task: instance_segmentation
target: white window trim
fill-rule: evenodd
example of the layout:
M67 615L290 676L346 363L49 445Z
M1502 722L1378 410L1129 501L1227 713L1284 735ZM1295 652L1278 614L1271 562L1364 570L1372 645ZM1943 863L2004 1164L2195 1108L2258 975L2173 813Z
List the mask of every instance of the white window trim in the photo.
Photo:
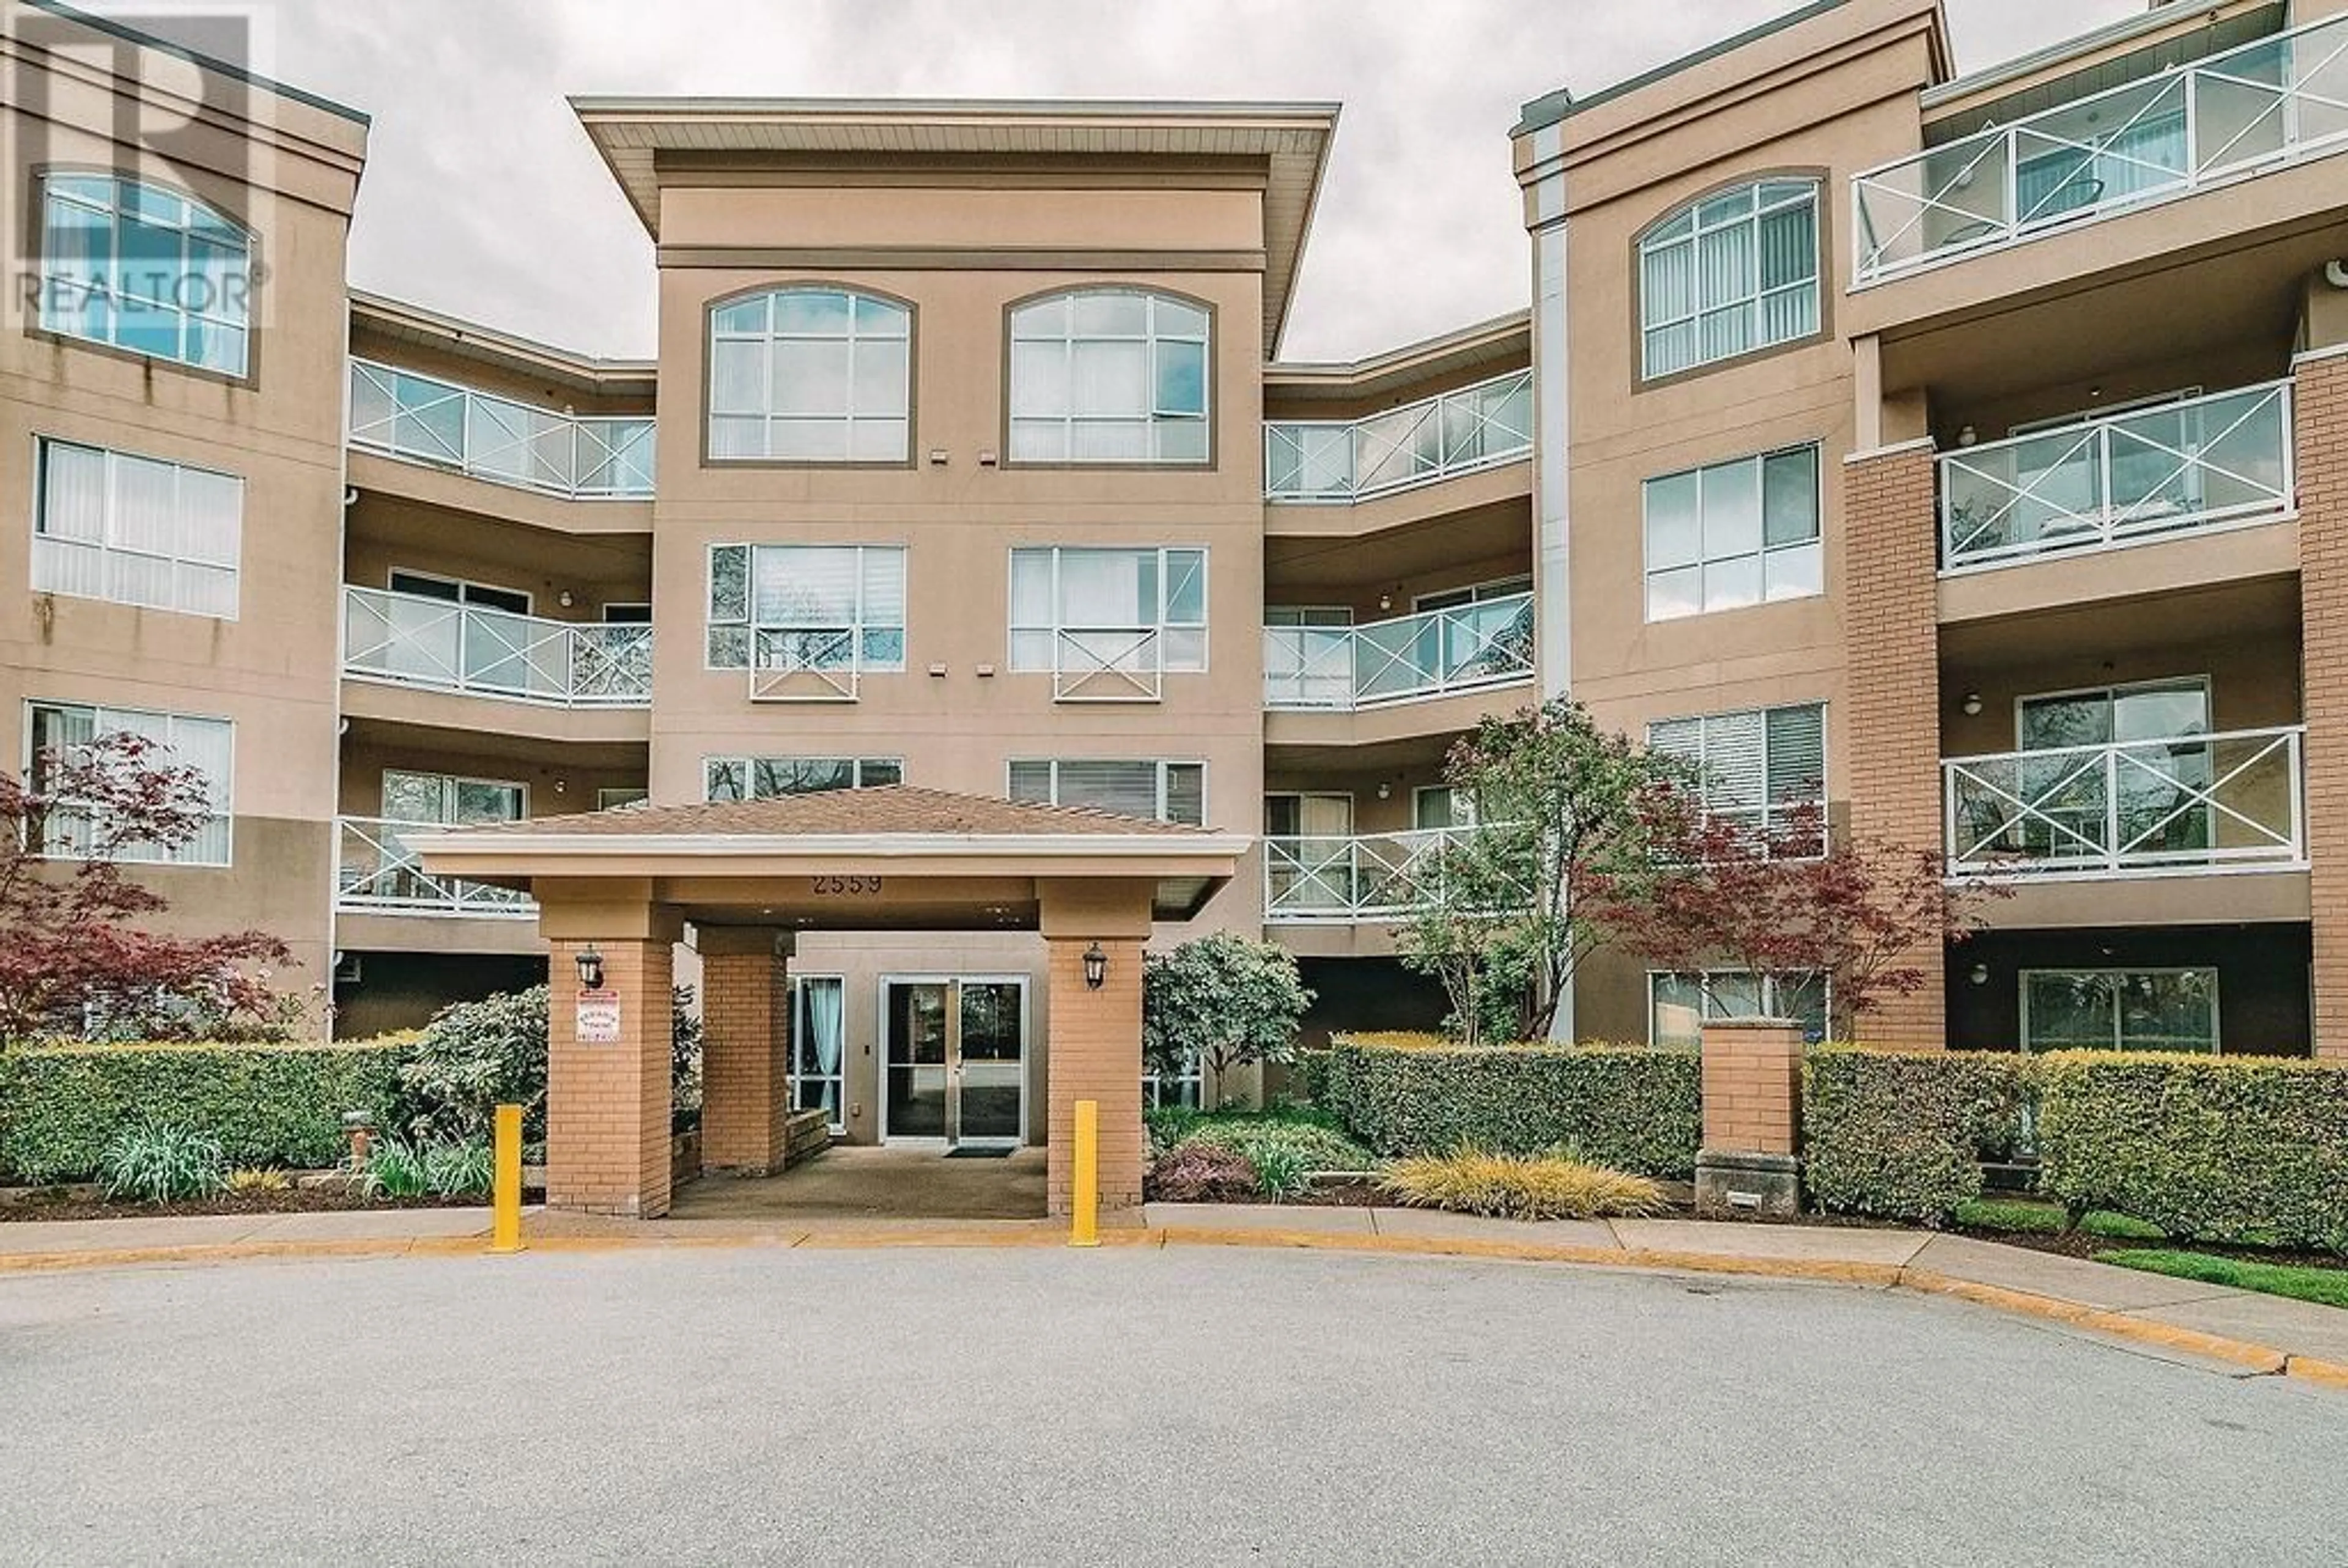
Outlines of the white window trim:
M168 725L184 722L222 724L229 735L227 778L219 783L220 804L214 816L226 826L221 859L180 858L180 851L167 859L129 861L127 865L232 869L235 859L234 781L236 749L236 723L226 716L185 713L56 698L30 697L24 700L20 777L30 781L35 755L33 712L36 708L83 709L93 714L93 733L98 739L121 731L104 727L101 720L104 715L135 715L141 718L164 720ZM69 861L80 858L70 855L52 855L45 851L36 858ZM167 765L181 765L173 758L166 758ZM175 753L176 746L166 745Z
M1433 609L1463 609L1479 603L1534 592L1533 575L1526 572L1413 595L1413 613L1425 613ZM1430 604L1435 600L1448 601L1438 605Z
M1210 770L1204 758L1190 757L1022 756L1006 759L1004 773L1004 797L1018 799L1011 791L1014 770L1021 766L1046 765L1050 770L1050 805L1060 806L1060 772L1063 766L1101 764L1132 765L1153 765L1157 772L1155 820L1170 823L1175 821L1167 815L1169 768L1195 765L1200 773L1200 826L1212 822Z
M35 436L32 548L37 552L44 538L68 548L95 549L105 559L119 556L228 572L232 579L232 607L222 615L181 605L115 599L106 594L82 595L57 589L37 589L101 602L234 622L241 619L242 579L242 529L246 481L241 475L201 465L56 436ZM196 473L234 484L238 496L232 547L225 562L143 549L117 543L113 538L118 523L115 497L117 468L125 460L170 468L175 474ZM97 541L69 540L47 532L48 508L47 477L49 452L61 447L93 454L104 460L107 476L101 521L102 538Z
M705 547L702 595L702 651L705 672L740 675L756 667L757 630L795 630L789 624L762 625L756 619L756 579L757 552L762 549L853 549L859 554L856 619L853 624L853 671L858 674L901 674L911 667L910 548L902 544L864 543L836 544L790 541L759 543L744 540L715 541ZM864 637L869 630L890 629L881 623L864 620L863 555L876 551L891 551L899 555L905 609L903 623L895 626L905 650L898 662L885 664L867 662L864 656ZM742 621L715 619L711 600L714 585L714 561L716 551L737 548L748 550L746 581L746 618ZM709 632L717 627L745 627L751 637L751 647L745 665L709 663Z
M458 589L456 598L445 601L500 614L535 615L535 595L530 590L492 582L454 577L439 572L393 565L386 569L386 592L407 594L408 590L395 586L395 579L434 582ZM518 611L505 606L475 600L469 596L478 589L521 598L525 607Z
M1826 519L1824 459L1821 443L1809 440L1649 477L1641 481L1642 609L1644 624L1657 625L1825 597L1824 533ZM1658 571L1696 569L1701 600L1704 570L1716 561L1743 559L1746 552L1715 558L1705 553L1702 538L1704 475L1709 471L1747 465L1755 467L1755 487L1759 510L1760 541L1750 554L1758 562L1760 597L1744 604L1713 607L1706 602L1686 614L1658 617L1653 613L1652 582ZM1694 476L1697 486L1698 550L1693 561L1681 566L1658 569L1652 559L1648 497L1653 485ZM1766 470L1768 459L1805 451L1811 455L1814 534L1805 540L1774 546L1767 544L1768 527ZM1770 598L1767 587L1768 560L1772 554L1813 548L1820 552L1820 582L1817 589Z
M1756 714L1761 717L1763 741L1761 826L1774 826L1784 810L1808 804L1823 812L1831 802L1827 775L1831 751L1830 703L1822 700L1777 703L1693 715L1674 715L1649 722L1647 746L1653 750L1653 735L1656 725L1694 722L1701 725ZM1817 795L1805 800L1778 802L1768 798L1767 716L1775 712L1816 708L1819 715L1820 772ZM1715 814L1710 796L1711 783L1701 753L1709 748L1701 746L1696 764L1703 807L1707 817ZM1742 813L1751 808L1722 807L1724 813Z
M1691 975L1699 977L1700 1009L1710 1003L1712 977L1750 978L1754 971L1728 967L1715 967L1698 970L1684 970L1652 968L1646 970L1647 1044L1656 1047L1656 987L1663 979ZM1830 975L1818 970L1767 971L1761 975L1765 1012L1776 1017L1786 1017L1776 1007L1776 992L1780 980L1817 979L1821 987L1825 1020L1824 1038L1828 1040L1835 1039L1832 983Z
M848 1042L847 1005L850 994L847 976L839 971L803 972L792 967L786 973L787 1004L788 1014L786 1040L794 1108L792 1113L798 1114L796 1107L797 1087L802 1077L798 1069L798 1023L799 1002L798 989L803 981L827 981L839 986L842 1011L841 1057L836 1072L804 1075L813 1081L837 1081L840 1089L835 1103L839 1118L829 1124L835 1136L846 1134L850 1101L846 1091L851 1053Z
M909 466L915 453L914 388L917 382L915 307L911 302L843 285L809 283L747 292L714 301L706 308L704 451L711 466L774 465L795 466L893 467ZM773 352L778 342L837 342L849 344L848 406L837 415L778 415L773 405ZM861 342L904 343L906 370L901 412L860 414L856 406L856 344ZM720 342L762 344L762 405L757 413L718 411L716 345ZM849 332L837 335L776 333L773 324L774 300L790 295L839 294L849 301ZM846 427L849 456L819 457L778 456L773 450L773 427L778 419L839 423ZM852 455L855 429L859 423L902 425L903 450L889 457L859 457ZM717 420L758 420L762 450L754 454L718 454L715 436ZM722 313L757 299L767 302L768 325L762 333L721 330L717 322ZM900 333L865 333L858 329L856 301L866 300L904 314L904 330Z
M37 330L149 361L165 363L240 382L252 379L254 326L252 306L256 237L252 230L186 191L109 170L61 168L46 171L39 179L35 216L41 296L33 313ZM121 226L125 218L123 192L132 187L166 197L210 219L225 234L233 236L242 264L227 274L242 277L242 314L186 309L176 301L156 301L145 295L135 296L144 304L161 304L180 322L182 353L156 354L110 337L96 335L68 323L87 319L87 309L66 303L53 315L50 303L63 293L80 299L89 292L83 283L58 272L47 248L49 203L54 200L108 218L108 257L119 260ZM241 334L242 354L233 365L206 364L185 355L186 325L192 321L222 327ZM106 179L113 187L109 200L102 208L77 192L55 189L57 180ZM193 275L187 263L187 237L194 233L192 223L183 222L175 229L180 235L180 264L185 275ZM170 232L170 225L149 225Z
M747 792L760 764L848 763L853 776L847 788L867 787L862 780L866 769L876 764L892 764L897 768L901 783L905 770L902 756L849 754L724 753L705 755L702 759L703 803L715 802L717 798L709 792L713 769L720 766L740 765ZM746 793L742 800L781 798ZM791 792L795 794L832 793L828 791Z
M1142 629L1155 631L1160 673L1184 675L1209 673L1211 664L1211 553L1207 546L1180 544L1159 546L1096 545L1023 545L1011 547L1006 560L1005 668L1014 674L1060 674L1059 641L1063 633L1106 633L1138 630L1120 625L1068 623L1061 621L1062 562L1070 552L1156 556L1157 595L1156 621ZM1027 624L1015 620L1017 565L1019 556L1046 553L1051 557L1049 597L1053 620L1049 625ZM1196 620L1171 621L1167 617L1169 578L1167 557L1172 553L1196 553L1200 559L1200 617ZM1200 631L1200 659L1196 665L1169 665L1163 657L1169 630ZM1047 633L1054 650L1051 663L1037 667L1017 660L1018 633Z
M1159 289L1128 284L1064 289L1014 302L1006 313L1004 326L1004 464L1014 466L1212 469L1218 459L1214 417L1215 401L1217 313L1210 303ZM1148 395L1146 406L1131 415L1086 413L1076 409L1073 371L1076 345L1087 342L1139 342L1144 345ZM1062 415L1019 415L1014 343L1056 343L1063 349L1071 411ZM1202 377L1200 413L1164 413L1158 408L1159 343L1199 343L1201 352ZM1077 333L1074 324L1074 301L1109 295L1135 296L1145 301L1144 330L1139 337ZM1139 457L1080 457L1075 455L1075 430L1085 422L1146 424L1150 453ZM1068 302L1069 329L1064 336L1021 337L1017 323L1021 313L1055 302ZM1049 422L1061 426L1063 455L1056 457L1017 457L1017 425ZM1161 300L1205 317L1205 325L1198 338L1157 331L1155 302ZM1169 425L1195 425L1201 427L1205 444L1198 457L1162 456L1162 432Z
M517 792L521 815L513 820L528 820L531 815L530 786L523 781L451 774L419 768L385 767L378 780L378 812L388 809L384 795L384 785L392 775L438 780L450 784L470 784ZM401 822L401 825L460 825L452 820L438 824L409 823L386 816L380 820Z
M2098 697L2114 705L2122 694L2198 686L2202 693L2211 733L2217 733L2213 682L2206 672L2017 694L2012 703L2013 745L2018 753L2025 749L2023 735L2024 715L2028 703ZM2110 744L2141 744L2145 742L2114 742ZM2193 737L2157 737L2161 740Z
M2016 978L2020 1043L2024 1054L2034 1054L2043 1049L2033 1042L2030 1012L2030 980L2040 976L2058 977L2169 975L2208 975L2209 982L2209 1009L2211 1026L2209 1055L2223 1055L2221 979L2218 965L2102 965L2074 967L2038 967L2018 969ZM2113 1050L2158 1050L2154 1047L2130 1047L2124 1045L2119 1015L2116 1009L2113 1019ZM2204 1052L2177 1051L2182 1057ZM2070 1047L2049 1047L2044 1049L2096 1049Z
M1712 365L1730 364L1756 354L1819 337L1825 331L1827 295L1824 218L1825 190L1817 176L1798 173L1766 175L1711 190L1672 208L1643 232L1635 248L1632 284L1637 295L1640 380L1646 383L1690 374ZM1734 299L1708 302L1701 297L1700 287L1693 282L1689 313L1660 321L1648 317L1644 274L1647 256L1655 251L1684 245L1690 249L1692 272L1699 231L1693 226L1696 210L1705 204L1743 190L1754 192L1753 211L1735 220L1753 229L1751 291ZM1815 296L1812 330L1797 336L1768 341L1759 340L1760 305L1764 296L1793 292L1798 282L1765 290L1760 283L1761 251L1759 231L1763 218L1806 204L1810 208L1814 256L1808 284ZM1701 354L1701 320L1704 315L1736 304L1745 304L1754 312L1756 340L1746 348L1707 358ZM1648 337L1655 331L1690 324L1697 326L1697 356L1684 365L1659 372L1648 360ZM1783 198L1765 207L1758 199L1760 186L1796 183L1807 187L1805 196ZM1690 231L1686 238L1658 241L1653 237L1684 215L1690 219ZM1728 224L1702 232L1716 232Z

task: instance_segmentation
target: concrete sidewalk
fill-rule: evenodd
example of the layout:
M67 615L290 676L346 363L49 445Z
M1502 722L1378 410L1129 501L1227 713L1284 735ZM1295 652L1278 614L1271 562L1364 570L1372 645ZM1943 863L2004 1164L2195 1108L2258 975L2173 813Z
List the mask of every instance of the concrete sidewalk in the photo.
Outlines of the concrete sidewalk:
M1673 1219L1523 1223L1389 1207L1148 1204L1136 1225L1103 1227L1109 1245L1233 1245L1399 1253L1815 1280L1950 1295L2012 1312L2269 1373L2291 1373L2348 1389L2348 1311L1967 1238L1921 1231ZM485 1245L491 1216L486 1208L341 1211L270 1215L0 1223L0 1274L252 1258L476 1253ZM833 1215L627 1221L551 1214L525 1210L525 1243L546 1251L711 1245L839 1247L1060 1245L1065 1227L1048 1221L885 1220Z

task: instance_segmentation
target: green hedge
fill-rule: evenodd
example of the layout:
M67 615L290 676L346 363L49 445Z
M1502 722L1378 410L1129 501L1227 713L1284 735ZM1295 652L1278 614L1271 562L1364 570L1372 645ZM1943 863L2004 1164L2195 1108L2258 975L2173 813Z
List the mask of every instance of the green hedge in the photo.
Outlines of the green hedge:
M2075 1211L2104 1207L2150 1222L2178 1238L2348 1250L2348 1066L2304 1060L2185 1056L2171 1053L2062 1052L2038 1058L2033 1066L2039 1094L2037 1133L2044 1187Z
M342 1117L354 1108L381 1113L396 1066L415 1041L411 1033L343 1044L228 1044L69 1045L17 1050L0 1056L0 1181L35 1184L88 1179L95 1175L100 1153L119 1128L142 1117L199 1128L219 1138L234 1166L327 1167L348 1150Z
M1963 1051L1898 1051L1854 1046L1820 1046L1807 1054L1802 1116L1805 1181L1813 1198L1827 1209L1939 1225L1982 1194L1982 1158L2009 1153L2019 1132L2030 1061L2013 1054Z
M1588 1162L1642 1175L1684 1179L1692 1175L1701 1133L1699 1061L1694 1052L1615 1045L1453 1047L1416 1037L1339 1037L1328 1051L1318 1102L1381 1156L1447 1153L1468 1146L1494 1153L1531 1154L1564 1145Z

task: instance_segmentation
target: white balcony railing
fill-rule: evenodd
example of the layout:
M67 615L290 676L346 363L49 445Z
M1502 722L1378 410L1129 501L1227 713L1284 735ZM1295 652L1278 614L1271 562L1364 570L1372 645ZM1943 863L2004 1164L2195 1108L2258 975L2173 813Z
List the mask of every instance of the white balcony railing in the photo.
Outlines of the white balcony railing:
M654 420L649 416L582 416L544 409L424 374L355 358L350 364L350 442L355 446L451 469L487 480L572 498L648 498L654 492Z
M1273 923L1350 922L1406 916L1422 904L1438 864L1437 850L1464 837L1465 829L1439 829L1366 835L1328 836L1274 836L1264 838L1264 919Z
M1949 453L1939 459L1939 497L1943 569L1993 565L2056 552L2124 544L2145 537L2285 514L2294 506L2291 384L2282 381L2108 416Z
M398 822L374 818L339 817L335 866L336 907L346 911L499 917L534 917L538 908L529 895L515 889L427 873L405 835L412 833L438 831L449 825Z
M1952 876L2093 876L2125 873L2288 868L2306 864L2301 726L1950 759L1943 764L1947 869Z
M1531 373L1527 369L1354 421L1268 421L1265 453L1267 498L1288 501L1352 502L1527 456L1532 448Z
M859 700L860 670L858 630L854 626L830 627L757 628L752 636L753 655L749 666L750 695L753 702L851 702Z
M2048 108L1867 171L1853 179L1857 284L1870 283L1948 257L2011 246L2055 228L2087 222L2213 183L2348 148L2348 17L2333 17Z
M1054 636L1054 700L1067 702L1156 702L1163 697L1164 639L1161 628L1152 626L1109 628L1060 628Z
M1535 661L1533 595L1517 594L1381 621L1336 627L1269 627L1264 630L1265 704L1275 709L1351 710L1530 681Z
M343 671L347 675L406 685L570 707L605 708L649 706L651 694L652 627L642 623L612 624L555 621L479 606L354 586L345 586Z

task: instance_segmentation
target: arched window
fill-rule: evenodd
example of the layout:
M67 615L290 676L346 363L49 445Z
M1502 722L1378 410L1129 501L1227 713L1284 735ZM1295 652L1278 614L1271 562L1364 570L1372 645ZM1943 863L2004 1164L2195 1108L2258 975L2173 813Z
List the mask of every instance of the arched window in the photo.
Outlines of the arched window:
M1818 181L1808 179L1773 179L1731 188L1693 201L1649 231L1638 242L1643 377L1654 378L1814 334L1820 327Z
M710 314L708 455L714 460L765 460L819 463L905 463L910 456L911 309L900 302L833 287L789 287L733 299L715 306Z
M46 331L112 345L124 350L242 377L248 372L252 239L244 230L199 200L170 190L109 175L55 172L43 179L40 324Z
M1137 289L1106 288L1070 291L1023 302L1010 313L1010 456L1016 462L1204 464L1210 456L1210 314L1201 305L1179 298Z

